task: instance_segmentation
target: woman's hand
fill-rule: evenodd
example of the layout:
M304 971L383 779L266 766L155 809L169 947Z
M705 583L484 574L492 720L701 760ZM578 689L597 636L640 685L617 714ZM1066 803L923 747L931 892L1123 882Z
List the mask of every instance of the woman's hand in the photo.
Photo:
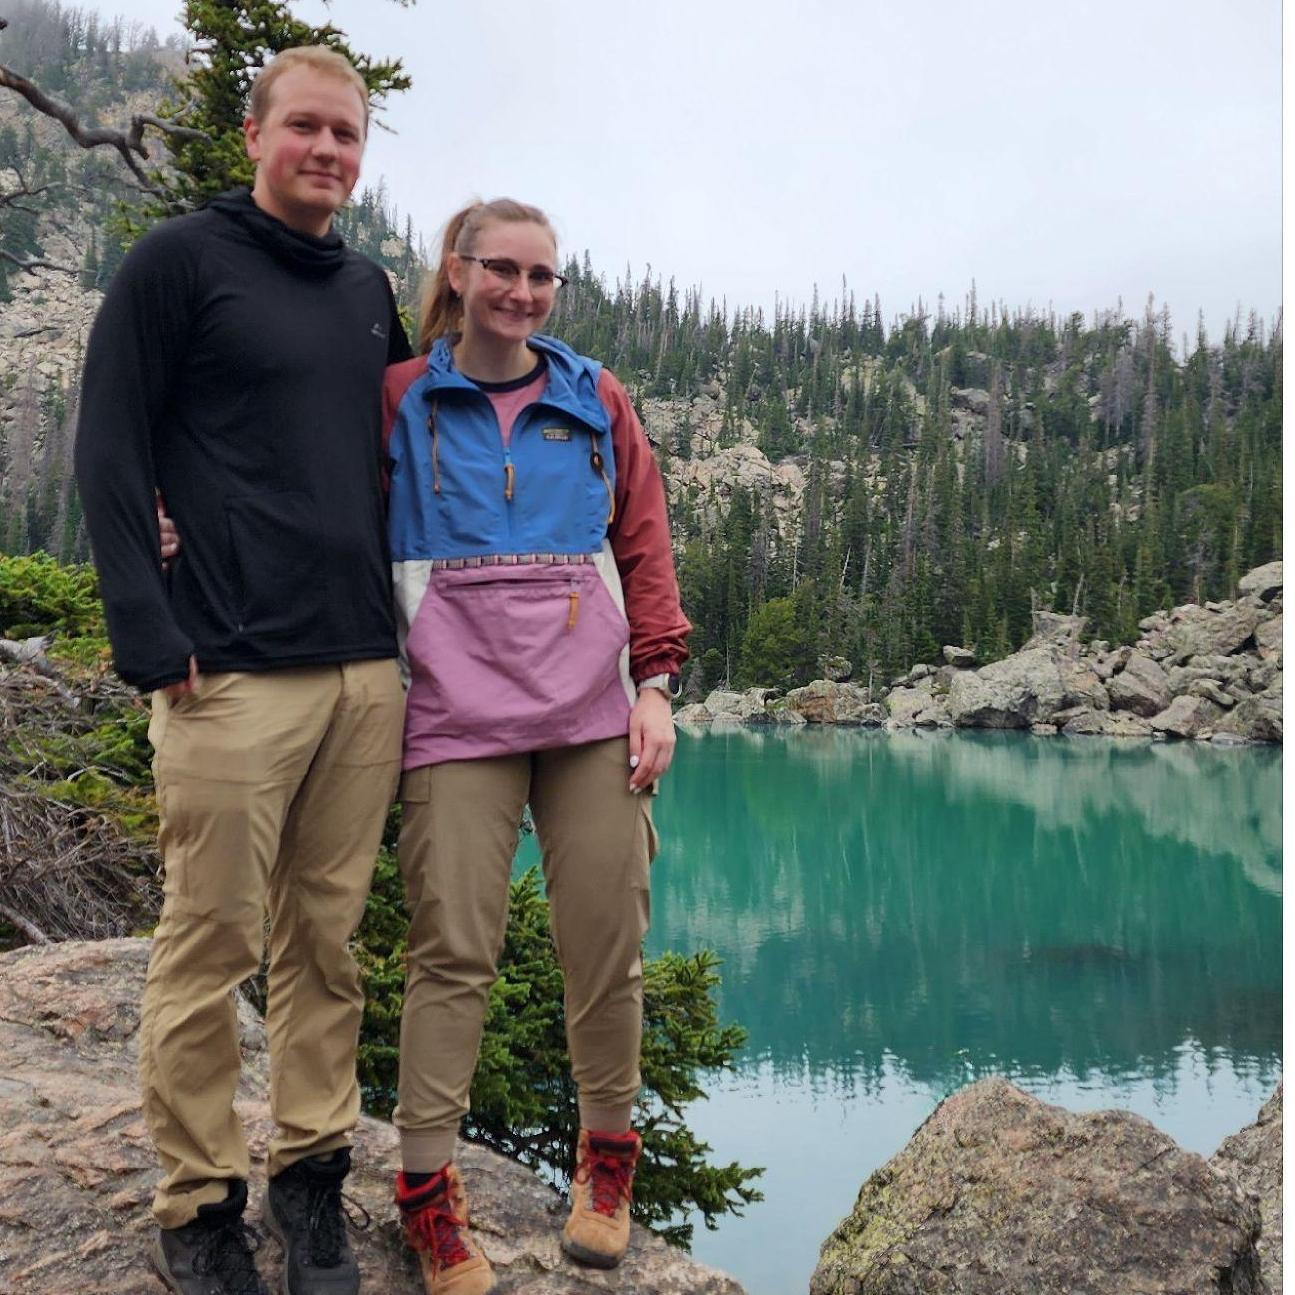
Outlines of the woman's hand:
M671 762L676 741L670 701L664 692L656 688L645 688L640 693L630 715L629 736L629 755L632 772L629 783L631 792L638 793L648 787L666 772Z
M193 693L198 679L198 668L196 657L191 655L189 659L189 673L187 679L165 686L162 690L170 702L174 702L183 696Z
M173 520L166 512L164 502L159 494L156 499L156 505L159 533L159 549L163 570L167 567L170 561L179 551L180 545L179 536Z

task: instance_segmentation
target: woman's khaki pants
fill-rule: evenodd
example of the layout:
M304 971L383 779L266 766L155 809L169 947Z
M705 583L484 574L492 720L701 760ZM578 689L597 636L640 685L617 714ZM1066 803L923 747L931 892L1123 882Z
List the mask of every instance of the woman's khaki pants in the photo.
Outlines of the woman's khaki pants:
M145 1116L164 1169L152 1206L161 1227L177 1227L193 1219L200 1204L226 1199L229 1179L248 1177L249 1153L234 1105L241 1058L233 989L261 966L267 910L270 924L267 1029L271 1067L271 1111L279 1128L268 1149L271 1175L304 1156L345 1146L360 1111L354 1061L363 1002L357 967L346 946L361 918L388 807L398 782L404 700L394 660L332 666L200 675L196 692L173 703L157 692L150 729L161 822L159 841L165 865L164 905L153 943L139 1033L139 1060Z
M649 862L656 848L649 796L629 792L628 739L619 738L572 747L501 757L448 762L406 771L401 783L403 816L399 855L411 918L407 983L402 1021L398 1105L393 1119L401 1133L404 1168L409 1172L433 1172L452 1158L459 1121L467 1111L486 1007L506 929L510 873L524 806L529 802L542 853L554 943L564 973L566 1026L583 1127L604 1130L627 1129L640 1084L639 1059L642 1025L642 942L649 920Z

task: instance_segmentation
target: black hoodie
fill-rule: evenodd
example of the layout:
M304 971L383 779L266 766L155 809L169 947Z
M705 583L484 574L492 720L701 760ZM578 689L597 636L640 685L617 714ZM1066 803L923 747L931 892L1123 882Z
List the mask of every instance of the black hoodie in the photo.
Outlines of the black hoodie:
M184 679L191 652L202 671L266 669L389 657L396 652L381 490L380 391L385 366L411 355L385 273L333 234L321 239L296 232L257 208L246 190L220 196L198 213L165 222L138 240L110 285L88 343L75 456L77 478L99 575L116 666L123 679L145 690ZM165 574L159 564L154 489L160 490L181 535L182 551Z

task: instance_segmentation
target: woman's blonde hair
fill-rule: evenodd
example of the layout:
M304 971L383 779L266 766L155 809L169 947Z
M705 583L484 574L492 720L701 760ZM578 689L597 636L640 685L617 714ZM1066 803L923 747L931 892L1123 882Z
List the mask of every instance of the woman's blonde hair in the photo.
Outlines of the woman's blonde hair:
M474 202L456 213L445 226L439 263L425 284L419 322L418 345L419 352L428 352L437 339L458 332L462 323L462 304L448 277L448 261L451 254L467 255L473 252L481 230L492 221L538 224L548 231L556 246L556 236L547 215L539 208L507 198L500 198L487 202Z
M249 97L248 115L258 123L263 122L270 108L272 88L276 80L294 67L308 68L352 85L357 91L363 104L366 130L369 122L369 92L363 77L346 57L334 49L320 45L287 48L275 56L254 79Z

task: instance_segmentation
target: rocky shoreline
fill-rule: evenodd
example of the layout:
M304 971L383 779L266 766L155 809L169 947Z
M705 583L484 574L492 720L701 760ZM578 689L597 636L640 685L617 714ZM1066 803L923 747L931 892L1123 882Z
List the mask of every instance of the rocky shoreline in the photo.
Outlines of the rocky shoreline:
M1044 1103L999 1077L968 1085L942 1102L895 1157L867 1178L851 1213L824 1243L809 1295L1127 1295L1277 1295L1282 1289L1282 1089L1280 1085L1252 1125L1226 1139L1210 1160L1185 1150L1145 1119L1125 1111L1072 1112Z
M942 1102L899 1153L865 1180L853 1210L823 1243L809 1295L991 1295L1027 1291L1047 1295L1181 1294L1274 1295L1282 1288L1282 1086L1250 1126L1227 1138L1209 1160L1183 1149L1143 1118L1121 1111L1074 1113L1042 1102L999 1077L971 1083ZM135 1295L160 1288L147 1260L148 1204L158 1172L137 1100L135 1040L149 942L140 938L36 945L0 955L0 1047L6 1056L0 1099L0 1293ZM582 1269L562 1256L557 1240L566 1206L533 1172L479 1147L461 1143L458 1154L473 1194L473 1228L499 1273L499 1294L580 1295L593 1291L659 1295L743 1295L735 1279L698 1263L635 1226L627 1262L612 1273ZM365 1117L356 1133L356 1167L347 1189L373 1222L354 1237L366 1291L412 1291L419 1285L389 1199L399 1150L392 1126ZM265 1027L245 1002L239 1006L245 1067L236 1102L253 1154L253 1198L261 1194L270 1122ZM258 1257L274 1290L280 1278L277 1247L270 1245Z
M1237 600L1183 605L1140 621L1142 636L1135 644L1115 647L1101 640L1083 640L1085 618L1045 612L1035 614L1035 634L1017 653L979 668L966 648L946 646L943 665L919 664L884 688L872 689L849 681L849 662L828 663L830 676L785 693L759 687L740 692L715 690L702 702L681 707L674 718L680 726L836 724L894 729L947 728L1027 729L1035 734L1190 739L1223 745L1282 742L1282 562L1254 569L1239 580Z

